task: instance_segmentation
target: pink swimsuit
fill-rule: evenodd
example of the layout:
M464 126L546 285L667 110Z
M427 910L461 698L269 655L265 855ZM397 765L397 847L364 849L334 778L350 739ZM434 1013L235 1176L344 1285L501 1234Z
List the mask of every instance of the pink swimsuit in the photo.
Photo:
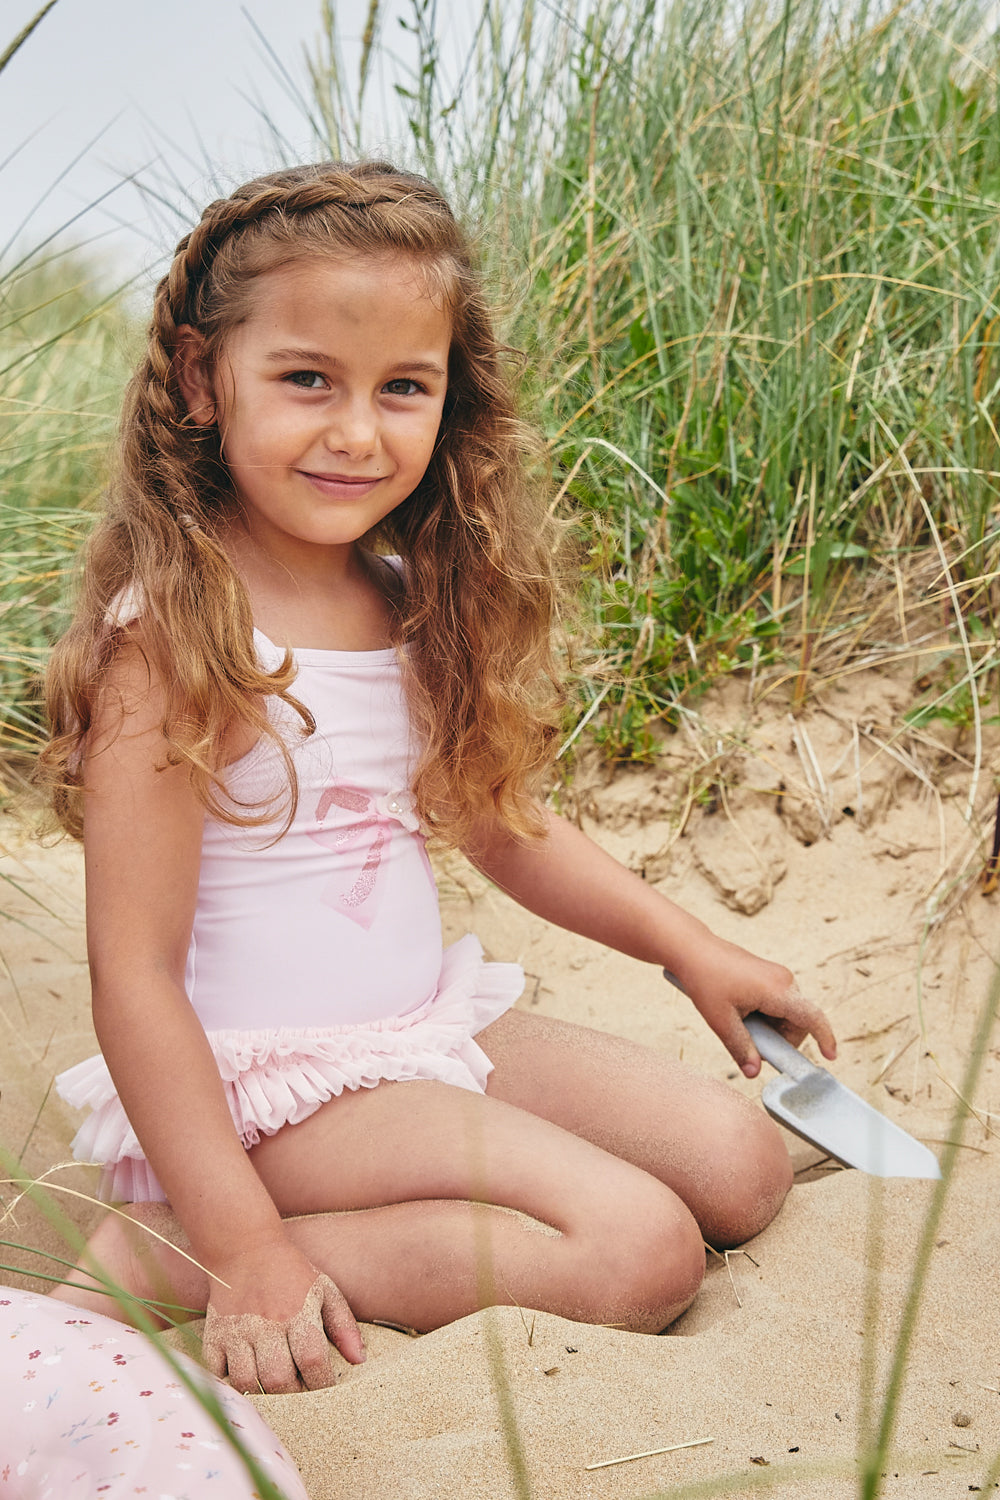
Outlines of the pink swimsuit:
M217 1058L234 1123L245 1145L307 1117L332 1096L386 1080L431 1079L482 1092L491 1064L472 1038L514 1003L524 984L518 965L485 963L478 940L468 935L443 953L436 888L408 788L413 751L399 664L395 651L350 652L302 649L294 652L298 673L292 691L316 717L316 734L302 739L297 715L283 709L280 721L300 783L297 808L289 830L277 839L280 817L264 828L239 828L206 818L197 906L187 963L187 992ZM92 1110L72 1143L76 1158L104 1165L101 1196L118 1202L164 1198L128 1122L103 1059L99 1054L59 1075L58 1092L71 1104ZM226 772L228 794L237 802L281 795L284 783L280 757L265 740ZM265 667L275 667L283 654L258 631L258 652Z

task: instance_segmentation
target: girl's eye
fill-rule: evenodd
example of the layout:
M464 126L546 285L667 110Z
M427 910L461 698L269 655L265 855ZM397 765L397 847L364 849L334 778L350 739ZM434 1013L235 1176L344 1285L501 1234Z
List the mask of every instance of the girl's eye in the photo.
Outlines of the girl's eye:
M304 389L319 389L324 388L326 383L323 375L316 371L303 370L293 372L285 377L287 382Z
M407 378L399 378L386 383L384 390L389 394L395 396L409 396L417 394L423 389L417 382Z

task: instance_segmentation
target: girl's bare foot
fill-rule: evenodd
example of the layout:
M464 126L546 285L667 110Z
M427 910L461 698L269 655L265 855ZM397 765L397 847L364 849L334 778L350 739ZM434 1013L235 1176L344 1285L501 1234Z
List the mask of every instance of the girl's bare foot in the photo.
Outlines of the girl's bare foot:
M91 1237L84 1252L66 1284L58 1286L50 1294L53 1298L125 1322L134 1322L129 1303L129 1297L155 1305L145 1309L158 1328L199 1315L199 1303L203 1310L207 1279L201 1271L170 1248L173 1244L185 1249L188 1241L175 1215L167 1204L145 1203L130 1206L126 1212L110 1212ZM155 1310L156 1303L163 1307L164 1317ZM155 1235L161 1235L170 1245L164 1245ZM115 1289L126 1295L120 1299L114 1295Z

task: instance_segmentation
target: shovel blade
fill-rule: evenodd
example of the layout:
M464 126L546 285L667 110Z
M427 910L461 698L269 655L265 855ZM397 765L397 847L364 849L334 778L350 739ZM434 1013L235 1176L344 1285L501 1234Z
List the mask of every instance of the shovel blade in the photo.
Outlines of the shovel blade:
M767 1082L761 1098L771 1117L842 1164L879 1177L941 1178L940 1167L932 1152L885 1117L823 1069L814 1068L800 1081L780 1075Z

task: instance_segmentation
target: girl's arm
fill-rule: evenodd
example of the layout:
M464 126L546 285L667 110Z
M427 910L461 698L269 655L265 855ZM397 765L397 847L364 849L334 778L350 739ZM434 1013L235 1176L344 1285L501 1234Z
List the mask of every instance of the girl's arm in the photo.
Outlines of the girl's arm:
M825 1058L836 1056L835 1038L822 1010L801 998L792 972L720 938L600 848L571 823L547 811L548 835L538 844L525 845L494 826L466 851L480 870L527 909L563 927L669 971L748 1077L755 1077L761 1068L760 1057L743 1023L743 1017L757 1009L777 1021L783 1034L797 1046L808 1032L814 1035Z
M184 975L197 894L204 813L183 765L169 765L162 730L163 692L139 648L128 646L120 654L103 695L96 729L89 741L85 772L85 850L88 939L95 1029L123 1105L148 1158L190 1240L193 1255L213 1276L210 1303L217 1314L255 1313L284 1324L300 1310L318 1273L288 1240L279 1215L237 1136L206 1035L184 991ZM346 1359L363 1358L360 1334L344 1303L333 1335ZM325 1339L316 1338L298 1366L306 1382L319 1380L330 1359ZM291 1368L276 1377L280 1383L295 1376Z

